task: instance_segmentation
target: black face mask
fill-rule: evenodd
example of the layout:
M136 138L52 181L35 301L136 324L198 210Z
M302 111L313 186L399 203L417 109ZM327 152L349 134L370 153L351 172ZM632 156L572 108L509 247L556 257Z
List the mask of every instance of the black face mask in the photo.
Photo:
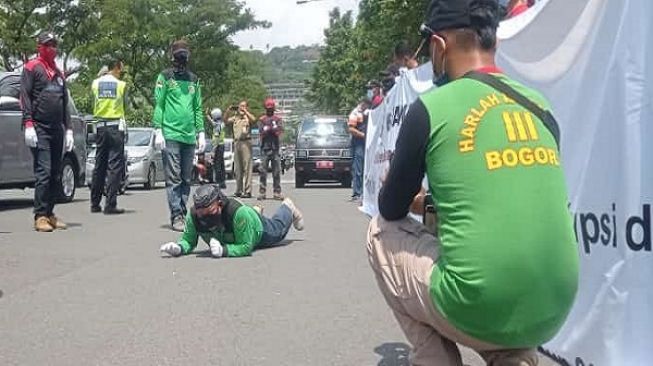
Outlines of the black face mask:
M185 69L189 61L190 56L190 52L187 50L177 50L173 55L172 62L174 67L181 70Z
M217 212L216 214L209 215L197 216L198 223L200 227L207 228L211 231L222 228L223 227L220 213L219 215Z
M274 109L266 109L266 115L271 117L272 116L274 115Z

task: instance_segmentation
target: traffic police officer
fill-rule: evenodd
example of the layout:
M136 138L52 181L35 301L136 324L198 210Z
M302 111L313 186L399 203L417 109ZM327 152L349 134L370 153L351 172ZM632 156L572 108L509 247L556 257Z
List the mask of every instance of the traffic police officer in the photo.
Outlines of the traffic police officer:
M104 210L104 214L122 214L125 210L117 208L117 196L121 177L124 171L124 146L126 126L125 113L127 101L126 85L124 81L119 80L123 67L123 62L116 58L108 66L110 72L93 81L92 87L94 98L94 117L96 121L97 133L97 147L95 168L93 172L91 192L91 212L98 213L103 210L100 205L106 182L106 198Z

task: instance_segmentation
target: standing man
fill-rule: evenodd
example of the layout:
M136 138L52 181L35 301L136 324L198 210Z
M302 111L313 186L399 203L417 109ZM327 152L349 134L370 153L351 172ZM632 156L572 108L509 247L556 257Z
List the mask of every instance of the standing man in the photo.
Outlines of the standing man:
M252 176L252 154L251 131L251 126L256 123L256 119L248 110L248 105L247 101L241 101L237 108L231 107L229 110L236 113L226 121L233 126L234 142L234 164L236 183L235 197L252 198L251 190Z
M117 197L121 178L124 171L124 142L126 134L126 127L125 114L127 103L126 82L119 80L123 69L122 60L114 59L108 65L109 72L93 81L92 88L94 99L94 117L96 121L97 140L96 161L92 179L91 194L91 213L98 213L102 211L100 204L105 187L105 182L107 187L104 214L122 214L125 210L117 208Z
M153 121L156 135L156 145L163 149L163 160L166 179L167 194L172 230L183 232L185 223L184 218L187 212L187 201L189 197L196 143L201 151L205 150L204 116L202 106L200 82L197 76L188 69L188 65L190 58L190 51L186 41L178 40L171 45L171 59L173 67L162 72L156 81L155 94L156 103Z
M275 200L283 200L284 198L281 192L281 173L280 150L280 136L283 131L283 125L282 120L279 116L275 115L276 104L274 99L269 97L264 101L264 106L266 114L260 117L259 122L259 129L260 133L262 158L259 166L260 186L258 200L266 200L267 176L267 168L270 161L272 165L273 183L273 196Z
M38 49L38 57L25 64L21 78L20 99L22 111L22 118L25 134L25 142L30 148L34 158L33 165L36 182L34 200L35 230L39 232L51 232L55 229L66 229L66 225L54 215L55 201L61 193L61 166L64 150L68 152L72 151L74 143L73 134L68 107L68 93L64 75L57 67L55 61L58 43L54 35L48 32L44 32L37 37Z
M353 193L351 199L352 202L361 203L363 192L363 174L365 155L367 125L369 109L372 101L368 98L360 103L352 112L349 117L348 123L349 131L352 136L351 142L352 156L352 171Z
M224 152L225 127L222 118L222 112L220 108L215 108L210 112L210 117L213 127L213 146L214 144L213 164L216 182L219 185L220 189L226 189L226 176L224 158Z
M537 366L537 347L553 338L562 326L573 304L578 284L579 257L568 201L565 179L558 147L558 130L547 100L539 93L509 78L495 64L499 10L495 0L431 0L422 34L428 40L437 88L421 95L411 106L401 127L387 177L379 195L379 215L370 222L367 242L368 256L380 290L412 346L410 361L412 365L461 366L462 362L457 343L477 350L489 366ZM425 226L407 216L411 204L425 199L420 187L425 173L438 215L438 237L431 235Z

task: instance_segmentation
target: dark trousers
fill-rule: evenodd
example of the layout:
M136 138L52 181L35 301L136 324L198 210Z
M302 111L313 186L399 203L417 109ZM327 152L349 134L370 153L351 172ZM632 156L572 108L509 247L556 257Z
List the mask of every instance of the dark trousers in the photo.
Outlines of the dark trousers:
M365 148L364 144L357 143L352 145L352 155L353 159L352 164L352 170L353 192L352 197L360 198L363 194L363 178L364 170L365 152Z
M263 232L259 246L260 247L271 247L280 245L288 233L293 222L293 217L292 212L286 205L282 204L271 218L266 217L261 215L261 219L263 224Z
M263 152L259 168L260 186L259 191L262 195L266 193L267 185L267 178L268 166L271 162L272 166L273 182L273 193L281 193L281 167L279 151L275 150L268 150Z
M107 208L115 208L117 205L117 197L122 177L124 173L124 132L120 131L118 126L104 126L99 122L97 130L97 141L96 160L92 178L91 195L91 204L94 208L100 206L101 200L106 185L106 199L105 204Z
M215 182L220 185L224 184L226 180L226 176L224 160L224 144L219 144L214 148L213 163L215 174Z
M64 132L63 125L59 124L45 128L36 123L35 128L38 140L37 147L31 149L33 157L33 166L35 178L34 211L35 217L45 216L49 216L53 215L55 203L62 190L61 183L61 179L62 161L64 149Z
M195 154L195 145L187 144L171 140L166 140L166 146L163 150L163 160L166 182L166 188L171 221L180 216L185 216L187 212L187 203L190 192L193 167L193 161Z

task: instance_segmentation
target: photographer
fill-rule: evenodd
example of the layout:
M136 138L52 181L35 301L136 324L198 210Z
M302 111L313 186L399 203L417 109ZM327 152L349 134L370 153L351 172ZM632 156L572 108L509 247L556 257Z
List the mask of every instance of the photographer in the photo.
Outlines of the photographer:
M235 197L252 198L251 188L252 178L252 154L251 127L257 123L256 118L249 112L247 101L241 101L238 106L230 106L229 110L232 115L227 121L228 124L233 126L234 142L234 170L236 181L236 186Z
M370 222L367 244L369 260L383 295L412 346L410 361L413 365L462 365L456 342L478 351L490 366L537 366L537 347L552 339L563 324L573 304L578 284L578 253L571 218L567 207L568 197L558 150L559 133L548 102L537 92L505 76L495 65L499 11L497 2L490 0L431 0L422 34L429 41L436 88L422 95L410 108L400 130L393 159L379 196L379 215ZM406 216L412 204L415 211L424 206L424 193L421 187L425 173L437 210L437 238L427 231L426 226Z

